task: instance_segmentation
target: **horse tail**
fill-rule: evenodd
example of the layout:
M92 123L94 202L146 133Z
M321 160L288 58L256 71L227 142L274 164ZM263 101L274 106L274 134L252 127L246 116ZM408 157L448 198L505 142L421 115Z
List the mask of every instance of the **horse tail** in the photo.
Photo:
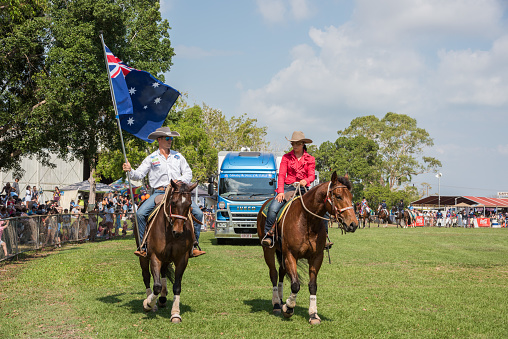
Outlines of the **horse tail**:
M277 249L276 250L275 252L276 256L279 266L282 266L283 264L282 251Z

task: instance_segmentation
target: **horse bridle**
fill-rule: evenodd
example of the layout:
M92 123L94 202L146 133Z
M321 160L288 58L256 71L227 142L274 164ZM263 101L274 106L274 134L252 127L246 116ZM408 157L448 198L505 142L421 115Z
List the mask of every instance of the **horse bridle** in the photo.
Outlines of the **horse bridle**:
M339 221L343 222L343 218L341 216L342 212L347 211L345 210L353 209L353 206L350 206L340 209L339 210L333 202L332 199L335 199L335 197L332 193L330 199L330 193L334 191L335 189L340 188L347 188L347 186L343 185L337 185L331 188L330 189L331 184L331 180L328 186L327 194L325 198L325 206L327 201L331 206L334 213L333 213L336 220Z
M169 198L169 215L167 212L165 208L164 207L164 212L167 220L170 225L171 227L174 219L181 219L185 221L188 220L188 217L181 215L172 213L171 204L171 200L173 193L187 194L191 194L190 192L182 193L178 191L172 191L171 189L171 193L169 197L167 195L169 194L166 191L166 195L165 199L167 199Z

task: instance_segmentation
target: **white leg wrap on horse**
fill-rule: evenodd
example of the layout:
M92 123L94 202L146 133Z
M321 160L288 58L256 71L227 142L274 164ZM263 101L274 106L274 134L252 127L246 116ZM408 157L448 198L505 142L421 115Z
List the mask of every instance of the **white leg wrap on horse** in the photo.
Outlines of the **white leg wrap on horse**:
M180 302L180 295L175 295L173 301L172 309L171 310L171 314L179 314L180 312L179 306Z
M294 308L296 305L296 296L298 295L292 292L291 293L289 297L286 301L286 303L287 307L292 308Z
M282 300L283 298L283 282L279 282L278 285L278 291L279 299Z
M152 293L152 294L149 295L147 299L147 303L149 304L151 308L154 308L156 302L157 296Z
M276 285L272 290L272 305L275 305L280 303L279 292L278 293L278 288Z
M148 288L146 289L146 293L147 299L152 293L152 292L150 288Z
M309 315L311 315L315 313L317 313L317 302L316 295L310 295L309 310Z

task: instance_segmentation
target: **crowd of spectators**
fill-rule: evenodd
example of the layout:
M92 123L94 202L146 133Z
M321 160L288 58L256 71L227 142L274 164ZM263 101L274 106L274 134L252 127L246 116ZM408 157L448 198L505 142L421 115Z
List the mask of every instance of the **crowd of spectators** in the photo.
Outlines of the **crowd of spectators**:
M61 247L62 242L74 240L94 240L99 237L106 239L116 236L126 236L128 228L132 222L135 208L129 198L116 193L101 195L96 206L87 208L84 196L78 196L77 201L72 200L69 206L61 206L61 193L57 186L51 196L52 200L42 202L42 191L33 186L27 186L24 195L20 194L17 178L13 185L5 184L0 194L0 243L2 247L4 256L8 256L8 248L12 255L13 244L20 245L28 245L36 248L48 246ZM12 232L8 232L10 244L6 244L6 237L5 230L12 226Z
M506 222L508 219L508 212L504 213L501 211L489 211L483 214L483 210L476 211L472 208L467 211L463 209L459 211L450 208L445 210L437 210L417 211L417 214L424 216L424 220L425 226L450 227L460 227L471 228L475 227L475 220L479 218L489 218L491 226L497 224L506 226ZM396 223L395 214L391 210L391 219L393 223Z
M139 205L149 198L149 194L144 190L136 197L135 204L125 195L117 193L107 193L103 195L98 195L96 206L87 206L87 196L80 195L67 206L61 206L61 192L57 186L51 194L51 200L43 201L43 192L35 186L27 185L23 194L21 195L18 178L11 184L7 182L0 193L0 244L6 257L8 249L5 242L2 242L2 233L11 224L15 229L12 233L16 235L16 244L27 244L33 247L42 247L51 246L60 247L63 242L75 240L85 240L94 241L98 238L108 239L117 236L125 236L129 228L134 221L134 213ZM203 223L203 230L214 229L215 217L213 212L201 207L204 214Z

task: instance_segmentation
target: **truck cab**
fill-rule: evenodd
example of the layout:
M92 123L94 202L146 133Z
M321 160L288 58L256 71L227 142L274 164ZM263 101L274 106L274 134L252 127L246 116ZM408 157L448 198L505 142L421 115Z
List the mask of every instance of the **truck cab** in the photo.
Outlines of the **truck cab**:
M278 154L263 152L242 151L238 152L222 152L218 153L218 175L215 237L220 245L226 238L243 238L248 239L257 238L257 215L266 200L275 196L278 169L283 153Z

